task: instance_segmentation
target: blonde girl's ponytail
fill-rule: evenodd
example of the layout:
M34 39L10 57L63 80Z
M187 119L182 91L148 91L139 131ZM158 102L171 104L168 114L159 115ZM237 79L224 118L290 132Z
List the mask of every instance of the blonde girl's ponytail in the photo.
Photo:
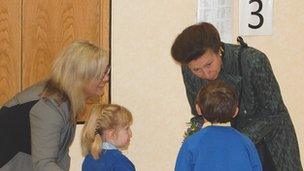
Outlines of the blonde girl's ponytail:
M92 109L88 120L85 124L82 130L81 143L82 151L82 155L85 156L90 153L91 153L96 160L97 158L98 160L101 149L102 139L100 133L96 130L97 128L101 112L102 112L102 106L100 105L94 105Z
M98 133L97 135L96 133L95 138L92 144L91 149L91 153L94 159L99 159L100 153L101 155L101 152L102 148L101 150L102 139L101 137Z

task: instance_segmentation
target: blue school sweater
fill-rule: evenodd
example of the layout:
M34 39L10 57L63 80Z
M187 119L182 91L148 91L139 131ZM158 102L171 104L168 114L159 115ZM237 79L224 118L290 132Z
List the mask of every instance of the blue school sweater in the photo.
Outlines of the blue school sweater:
M239 132L235 129L231 127L221 126L209 126L202 129L196 133L187 138L184 143L183 143L178 155L175 167L175 171L242 171L261 171L262 169L261 163L258 154L254 145L251 140L244 135Z
M85 158L82 165L82 171L135 171L135 167L133 163L117 149L115 148L111 148L109 149L104 149L103 148L101 157L99 159L95 160L91 154L88 154Z

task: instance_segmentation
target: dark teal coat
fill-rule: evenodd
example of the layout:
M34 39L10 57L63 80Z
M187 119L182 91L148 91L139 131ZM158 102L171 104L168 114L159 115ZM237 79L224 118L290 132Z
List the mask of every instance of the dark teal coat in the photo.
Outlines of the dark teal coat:
M241 67L239 67L238 55L240 47L239 45L224 44L223 66L218 78L234 86L238 92L239 96L240 110L238 115L233 122L233 127L250 137L255 144L263 142L266 146L278 171L302 171L298 146L297 139L288 111L283 102L279 86L275 77L268 59L265 54L251 47L244 48L240 59ZM188 99L193 114L197 115L194 104L196 96L201 87L205 85L207 81L194 76L187 66L182 66L182 71Z

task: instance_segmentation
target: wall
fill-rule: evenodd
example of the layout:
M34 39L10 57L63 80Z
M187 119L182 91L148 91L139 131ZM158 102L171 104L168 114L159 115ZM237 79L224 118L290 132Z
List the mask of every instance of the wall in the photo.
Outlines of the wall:
M143 1L139 0L127 1L118 0L112 2L112 93L112 102L121 104L130 109L134 116L133 137L129 150L125 152L134 163L139 171L162 171L173 170L177 153L181 144L183 132L186 126L185 124L191 116L179 67L170 57L170 48L175 36L187 26L195 22L196 0L189 1L179 0L155 0ZM291 1L274 1L274 32L272 36L244 37L250 45L262 50L268 55L274 71L280 85L284 100L289 110L296 129L301 149L302 163L304 163L304 128L300 126L304 124L304 108L302 104L304 97L304 93L300 90L304 85L301 75L304 71L302 57L304 46L302 42L304 25L304 8L304 1L289 0ZM77 170L82 160L79 156L79 148L75 147L79 143L78 136L72 148L73 157L72 170ZM234 1L234 38L238 35L238 1ZM80 131L81 125L76 131Z

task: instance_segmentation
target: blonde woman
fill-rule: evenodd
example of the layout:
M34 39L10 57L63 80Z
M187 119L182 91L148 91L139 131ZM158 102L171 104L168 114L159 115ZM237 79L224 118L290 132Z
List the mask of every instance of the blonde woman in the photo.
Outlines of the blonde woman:
M19 93L9 101L1 108L0 115L0 135L1 139L0 144L0 170L10 170L14 171L19 170L27 171L38 170L46 170L57 171L61 170L68 171L70 166L69 147L73 140L76 126L76 122L77 116L85 109L85 100L93 96L98 96L102 95L104 85L108 82L109 78L108 55L98 47L86 41L77 41L72 43L62 52L53 65L50 78L38 83Z
M97 105L93 107L89 119L85 125L83 129L81 142L82 146L83 154L85 157L82 167L82 171L108 171L112 170L119 171L135 171L135 167L131 161L125 156L120 152L120 149L126 149L129 145L132 134L130 127L133 121L131 113L125 108L121 106L113 104L107 105Z

